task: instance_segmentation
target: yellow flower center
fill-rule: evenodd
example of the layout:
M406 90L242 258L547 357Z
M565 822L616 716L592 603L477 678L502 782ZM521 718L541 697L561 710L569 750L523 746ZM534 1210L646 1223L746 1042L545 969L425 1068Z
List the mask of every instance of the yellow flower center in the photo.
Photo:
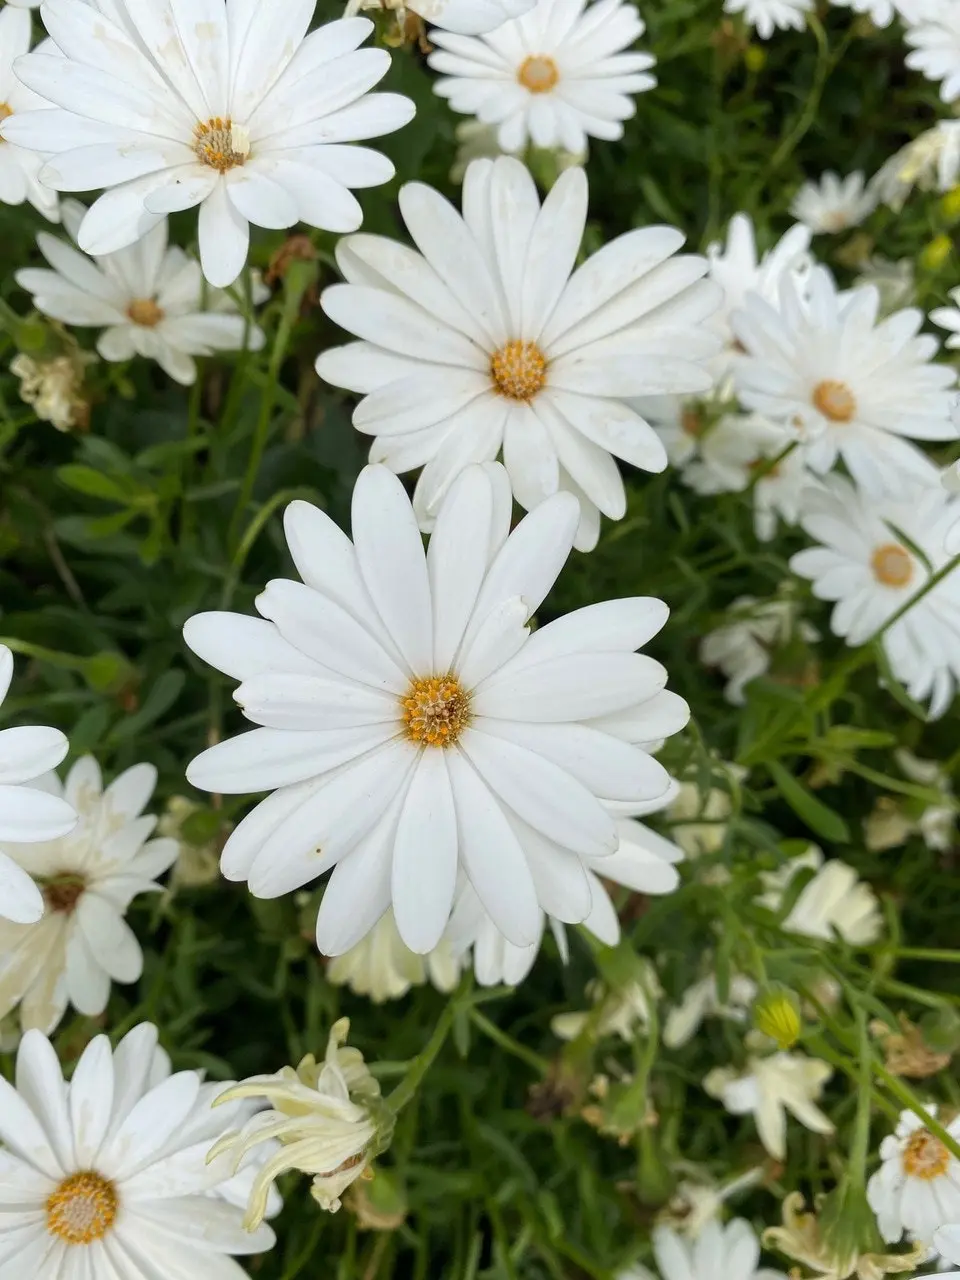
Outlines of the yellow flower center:
M913 558L901 544L889 543L876 548L871 558L871 566L876 580L884 585L897 588L906 586L912 579L914 572Z
M857 410L856 398L844 382L828 379L819 383L813 391L812 400L817 410L832 422L843 423L849 422L854 416Z
M517 75L518 82L530 92L536 94L549 92L556 86L560 77L558 68L553 58L543 55L531 55L524 60L519 69Z
M43 885L42 892L47 907L53 913L71 915L75 909L87 886L85 877L71 873L64 873L51 878Z
M699 412L693 408L687 408L682 412L680 425L683 433L693 438L698 438L703 434L704 426L703 420Z
M949 1152L943 1143L926 1130L920 1130L913 1133L908 1140L902 1154L902 1164L904 1172L909 1176L926 1181L931 1181L944 1175L948 1168L950 1160Z
M453 675L413 680L407 693L402 700L402 714L408 737L414 742L422 745L443 747L455 745L469 719L469 697Z
M497 393L517 401L529 401L542 390L546 382L547 361L536 343L520 340L511 340L493 354L491 361L490 373Z
M244 165L250 154L251 149L248 131L241 126L233 124L231 118L213 117L205 123L197 123L194 132L194 151L201 162L223 174L236 167Z
M119 1198L114 1184L96 1172L80 1172L67 1177L46 1201L47 1229L53 1235L71 1245L87 1245L104 1237L113 1226L119 1209Z
M145 327L154 328L164 319L164 312L153 299L144 298L133 300L127 310L127 315L134 324Z

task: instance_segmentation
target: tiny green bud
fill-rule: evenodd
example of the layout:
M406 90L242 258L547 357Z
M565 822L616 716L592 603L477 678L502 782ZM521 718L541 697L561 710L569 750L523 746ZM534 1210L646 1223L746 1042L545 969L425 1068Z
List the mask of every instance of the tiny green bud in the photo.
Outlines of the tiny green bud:
M757 45L752 44L745 50L744 57L744 62L748 71L756 73L762 70L766 63L767 59L767 55L764 49Z
M787 1050L796 1044L802 1031L802 1021L799 998L785 986L773 985L762 991L755 1001L753 1012L753 1024L757 1030L774 1041L780 1050Z
M922 267L927 270L937 270L945 263L952 253L952 242L950 237L945 234L940 234L926 244L920 254L919 260Z
M940 201L940 210L943 216L952 223L960 219L960 185L953 187L943 195Z

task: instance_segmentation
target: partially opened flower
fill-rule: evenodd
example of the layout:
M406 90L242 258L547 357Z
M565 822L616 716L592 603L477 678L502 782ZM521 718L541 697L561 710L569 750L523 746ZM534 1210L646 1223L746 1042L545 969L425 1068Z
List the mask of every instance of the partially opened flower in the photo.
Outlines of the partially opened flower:
M736 367L738 395L747 406L796 430L807 466L819 474L827 473L841 459L857 482L874 494L900 493L906 480L925 482L931 465L913 441L946 441L958 436L951 415L956 374L949 366L932 362L939 346L933 337L918 333L925 317L918 309L903 309L879 321L879 292L870 286L840 293L826 269L818 267L811 274L805 299L787 276L782 283L779 310L756 296L748 296L732 323L748 354Z
M399 95L368 93L387 72L390 60L385 50L357 48L374 27L366 18L338 19L308 34L314 3L252 4L244 0L207 0L200 21L195 7L172 0L44 0L43 20L62 57L37 51L18 61L17 77L57 109L16 113L1 125L7 141L50 154L41 182L56 191L106 190L86 214L78 234L81 249L98 256L133 245L173 212L199 207L199 239L202 268L210 283L224 288L238 277L247 259L251 225L284 229L302 221L335 233L356 230L363 214L351 190L388 182L394 167L380 152L342 145L392 132L410 120L414 104Z
M0 1251L4 1270L25 1280L62 1280L72 1276L116 1280L142 1280L150 1274L187 1280L241 1280L246 1274L231 1256L264 1253L275 1241L269 1226L245 1231L240 1210L214 1194L232 1175L229 1160L206 1161L210 1146L238 1116L238 1105L217 1112L211 1105L223 1085L202 1083L199 1073L157 1071L157 1032L149 1023L134 1027L113 1050L106 1035L90 1041L67 1084L50 1042L37 1030L26 1033L17 1056L16 1087L0 1078L0 1171L9 1201L0 1219Z
M884 925L879 900L871 887L860 880L854 868L838 859L825 860L823 850L812 844L805 853L791 859L778 871L760 875L766 891L757 901L777 912L795 877L804 870L812 870L815 874L804 886L783 922L783 929L827 941L837 935L853 946L868 946L879 938Z
M516 159L474 160L464 180L462 217L434 190L418 182L401 189L400 209L419 253L380 237L362 235L339 242L337 260L348 283L328 287L321 300L329 317L362 340L322 352L317 365L321 378L365 396L353 413L356 429L376 437L370 457L401 473L424 465L414 501L424 528L429 528L452 481L468 463L503 458L517 501L528 510L562 489L579 496L584 514L576 545L589 550L599 536L599 513L619 520L627 509L624 487L614 456L650 472L666 467L666 452L654 429L623 401L629 396L706 391L711 381L703 365L718 347L703 323L718 301L717 289L701 279L707 267L703 258L678 255L683 235L668 226L637 229L610 242L575 270L587 212L587 179L578 168L562 174L541 206L532 176Z
M88 755L74 764L62 786L54 774L44 780L51 796L76 809L80 819L68 836L36 844L7 845L8 853L32 880L47 909L40 922L28 925L0 923L0 1018L19 1005L22 1025L49 1033L60 1022L69 1004L87 1016L100 1015L106 1007L112 982L132 983L140 979L144 960L138 940L124 918L134 897L161 888L155 881L175 861L179 847L174 839L149 840L157 819L142 814L156 783L156 768L145 763L126 770L104 790L98 764Z
M14 727L0 731L0 921L12 921L22 925L35 924L44 912L43 895L17 859L3 850L32 843L39 844L65 836L77 823L77 812L64 798L49 793L44 787L30 786L62 761L68 750L67 738L59 730L43 727ZM14 671L13 655L5 645L0 645L0 705L6 699Z
M633 95L655 87L653 55L628 49L646 28L636 8L623 0L538 0L530 10L481 36L434 32L430 39L440 48L429 56L430 66L444 77L435 82L435 93L448 99L453 110L476 117L484 124L497 124L500 147L507 152L521 152L530 141L536 147L583 151L589 137L615 141L623 136L623 121L635 114Z
M779 1280L787 1280L782 1272L760 1266L760 1243L753 1229L745 1219L736 1219L724 1225L715 1220L707 1222L696 1240L687 1239L669 1227L662 1225L655 1227L653 1233L654 1254L661 1280Z
M815 233L836 234L858 225L874 211L878 197L874 186L865 186L864 173L856 171L841 179L836 173L827 171L817 181L804 183L795 196L790 209L793 216Z
M636 957L629 979L618 986L612 986L598 980L590 980L585 992L593 1008L582 1011L573 1011L557 1015L551 1020L551 1029L560 1039L571 1041L585 1033L595 1042L615 1034L628 1043L642 1035L648 1027L652 1009L663 993L653 963L642 957Z
M31 18L23 6L10 7L9 2L0 13L0 122L22 113L36 111L49 105L20 81L13 69L13 63L29 51L31 40ZM59 220L57 193L39 181L39 174L46 158L31 148L7 144L0 137L0 201L10 205L20 205L27 201L48 219L55 222Z
M120 361L139 356L154 360L176 381L187 386L195 382L197 371L195 356L208 356L217 351L259 350L265 342L263 331L234 311L214 308L213 300L206 298L200 266L177 246L169 246L166 218L134 245L93 260L59 238L42 232L37 243L50 268L23 268L15 274L18 284L32 294L35 308L68 325L103 328L96 346L104 360ZM86 209L73 200L64 202L62 216L66 228L75 241Z
M816 1104L824 1085L834 1072L828 1063L799 1054L779 1052L767 1057L751 1057L742 1072L726 1067L713 1068L704 1080L704 1087L708 1094L721 1100L728 1111L735 1115L753 1115L760 1140L771 1156L778 1160L785 1160L787 1151L787 1115L791 1115L812 1132L826 1135L834 1133L834 1125Z
M686 989L679 1004L670 1010L664 1023L663 1042L670 1049L680 1048L692 1040L706 1018L717 1017L739 1024L745 1024L757 992L756 983L744 974L731 973L725 994L721 995L717 974L712 970Z
M231 1157L237 1166L262 1144L270 1143L274 1153L257 1168L244 1221L248 1231L256 1231L266 1212L272 1184L281 1174L293 1169L313 1176L311 1192L321 1207L333 1213L340 1208L340 1197L356 1179L367 1175L369 1161L389 1145L394 1118L381 1099L379 1085L365 1064L360 1051L343 1045L349 1032L349 1019L340 1019L331 1030L324 1060L318 1063L312 1055L305 1057L295 1070L289 1066L274 1074L254 1076L227 1089L217 1101L217 1105L251 1099L264 1099L269 1109L257 1111L239 1130L227 1133L211 1150L207 1159L218 1162Z
M880 1146L881 1165L868 1181L867 1194L870 1205L876 1214L878 1227L885 1242L899 1241L906 1230L929 1245L936 1231L952 1221L960 1220L960 1162L912 1111L903 1111L894 1134L886 1136ZM955 1119L944 1126L952 1138L960 1140L960 1119ZM931 1116L937 1118L937 1106L928 1107Z
M759 600L750 596L739 597L731 606L727 621L704 637L699 648L700 659L706 666L718 668L728 680L724 692L726 699L734 705L743 705L746 701L746 686L769 670L776 651L797 639L810 644L819 639L819 633L800 614L799 602L785 594L771 599Z
M593 605L530 632L529 623L570 552L580 514L571 494L556 495L509 532L511 510L507 477L499 466L468 467L442 504L427 556L410 502L399 480L383 466L364 469L354 490L352 543L324 513L301 500L286 510L286 539L304 582L273 580L256 602L263 621L225 613L202 614L188 621L184 636L195 653L243 683L234 696L258 729L208 749L188 767L190 781L207 790L231 794L277 788L232 833L223 851L222 870L261 897L278 897L334 870L320 907L317 938L321 952L340 955L356 944L392 904L400 935L411 949L425 955L437 945L447 926L461 870L502 933L516 946L530 946L539 935L544 910L574 924L592 913L591 859L615 855L619 840L611 806L637 811L666 797L672 784L666 770L635 742L653 743L682 725L686 705L663 690L667 674L661 665L634 652L660 630L668 614L661 602L643 597Z
M428 981L440 992L451 992L456 985L460 975L460 962L450 939L445 936L434 950L423 956L411 951L400 936L392 910L388 910L373 928L348 952L331 960L326 971L327 980L336 986L345 985L356 994L368 997L376 1004L402 997L412 988Z

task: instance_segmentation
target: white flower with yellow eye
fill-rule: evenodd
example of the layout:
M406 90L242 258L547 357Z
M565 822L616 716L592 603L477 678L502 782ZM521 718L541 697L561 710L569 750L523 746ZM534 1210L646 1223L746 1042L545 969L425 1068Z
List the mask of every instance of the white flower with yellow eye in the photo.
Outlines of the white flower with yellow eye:
M837 234L858 225L874 211L878 198L874 187L865 187L864 173L856 171L841 180L836 173L827 171L817 181L804 183L795 196L790 209L792 215L816 234Z
M899 1240L906 1231L926 1243L930 1243L938 1229L951 1222L960 1220L960 1162L912 1111L903 1111L894 1134L885 1137L880 1147L881 1165L868 1182L867 1198L877 1217L877 1223L884 1240L890 1243ZM960 1117L944 1127L955 1140L960 1139ZM929 1113L936 1119L937 1106L929 1106Z

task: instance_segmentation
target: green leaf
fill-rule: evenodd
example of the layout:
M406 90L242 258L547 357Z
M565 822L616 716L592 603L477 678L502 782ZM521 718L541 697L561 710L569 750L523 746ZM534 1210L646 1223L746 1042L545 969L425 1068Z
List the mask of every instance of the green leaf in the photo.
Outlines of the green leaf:
M813 831L824 839L833 843L849 843L851 837L847 825L839 815L814 796L777 761L769 761L767 767L783 799L806 824Z
M89 467L77 464L71 464L58 468L57 473L58 479L69 488L88 496L124 504L128 502L133 493L129 484L122 484L113 478Z

